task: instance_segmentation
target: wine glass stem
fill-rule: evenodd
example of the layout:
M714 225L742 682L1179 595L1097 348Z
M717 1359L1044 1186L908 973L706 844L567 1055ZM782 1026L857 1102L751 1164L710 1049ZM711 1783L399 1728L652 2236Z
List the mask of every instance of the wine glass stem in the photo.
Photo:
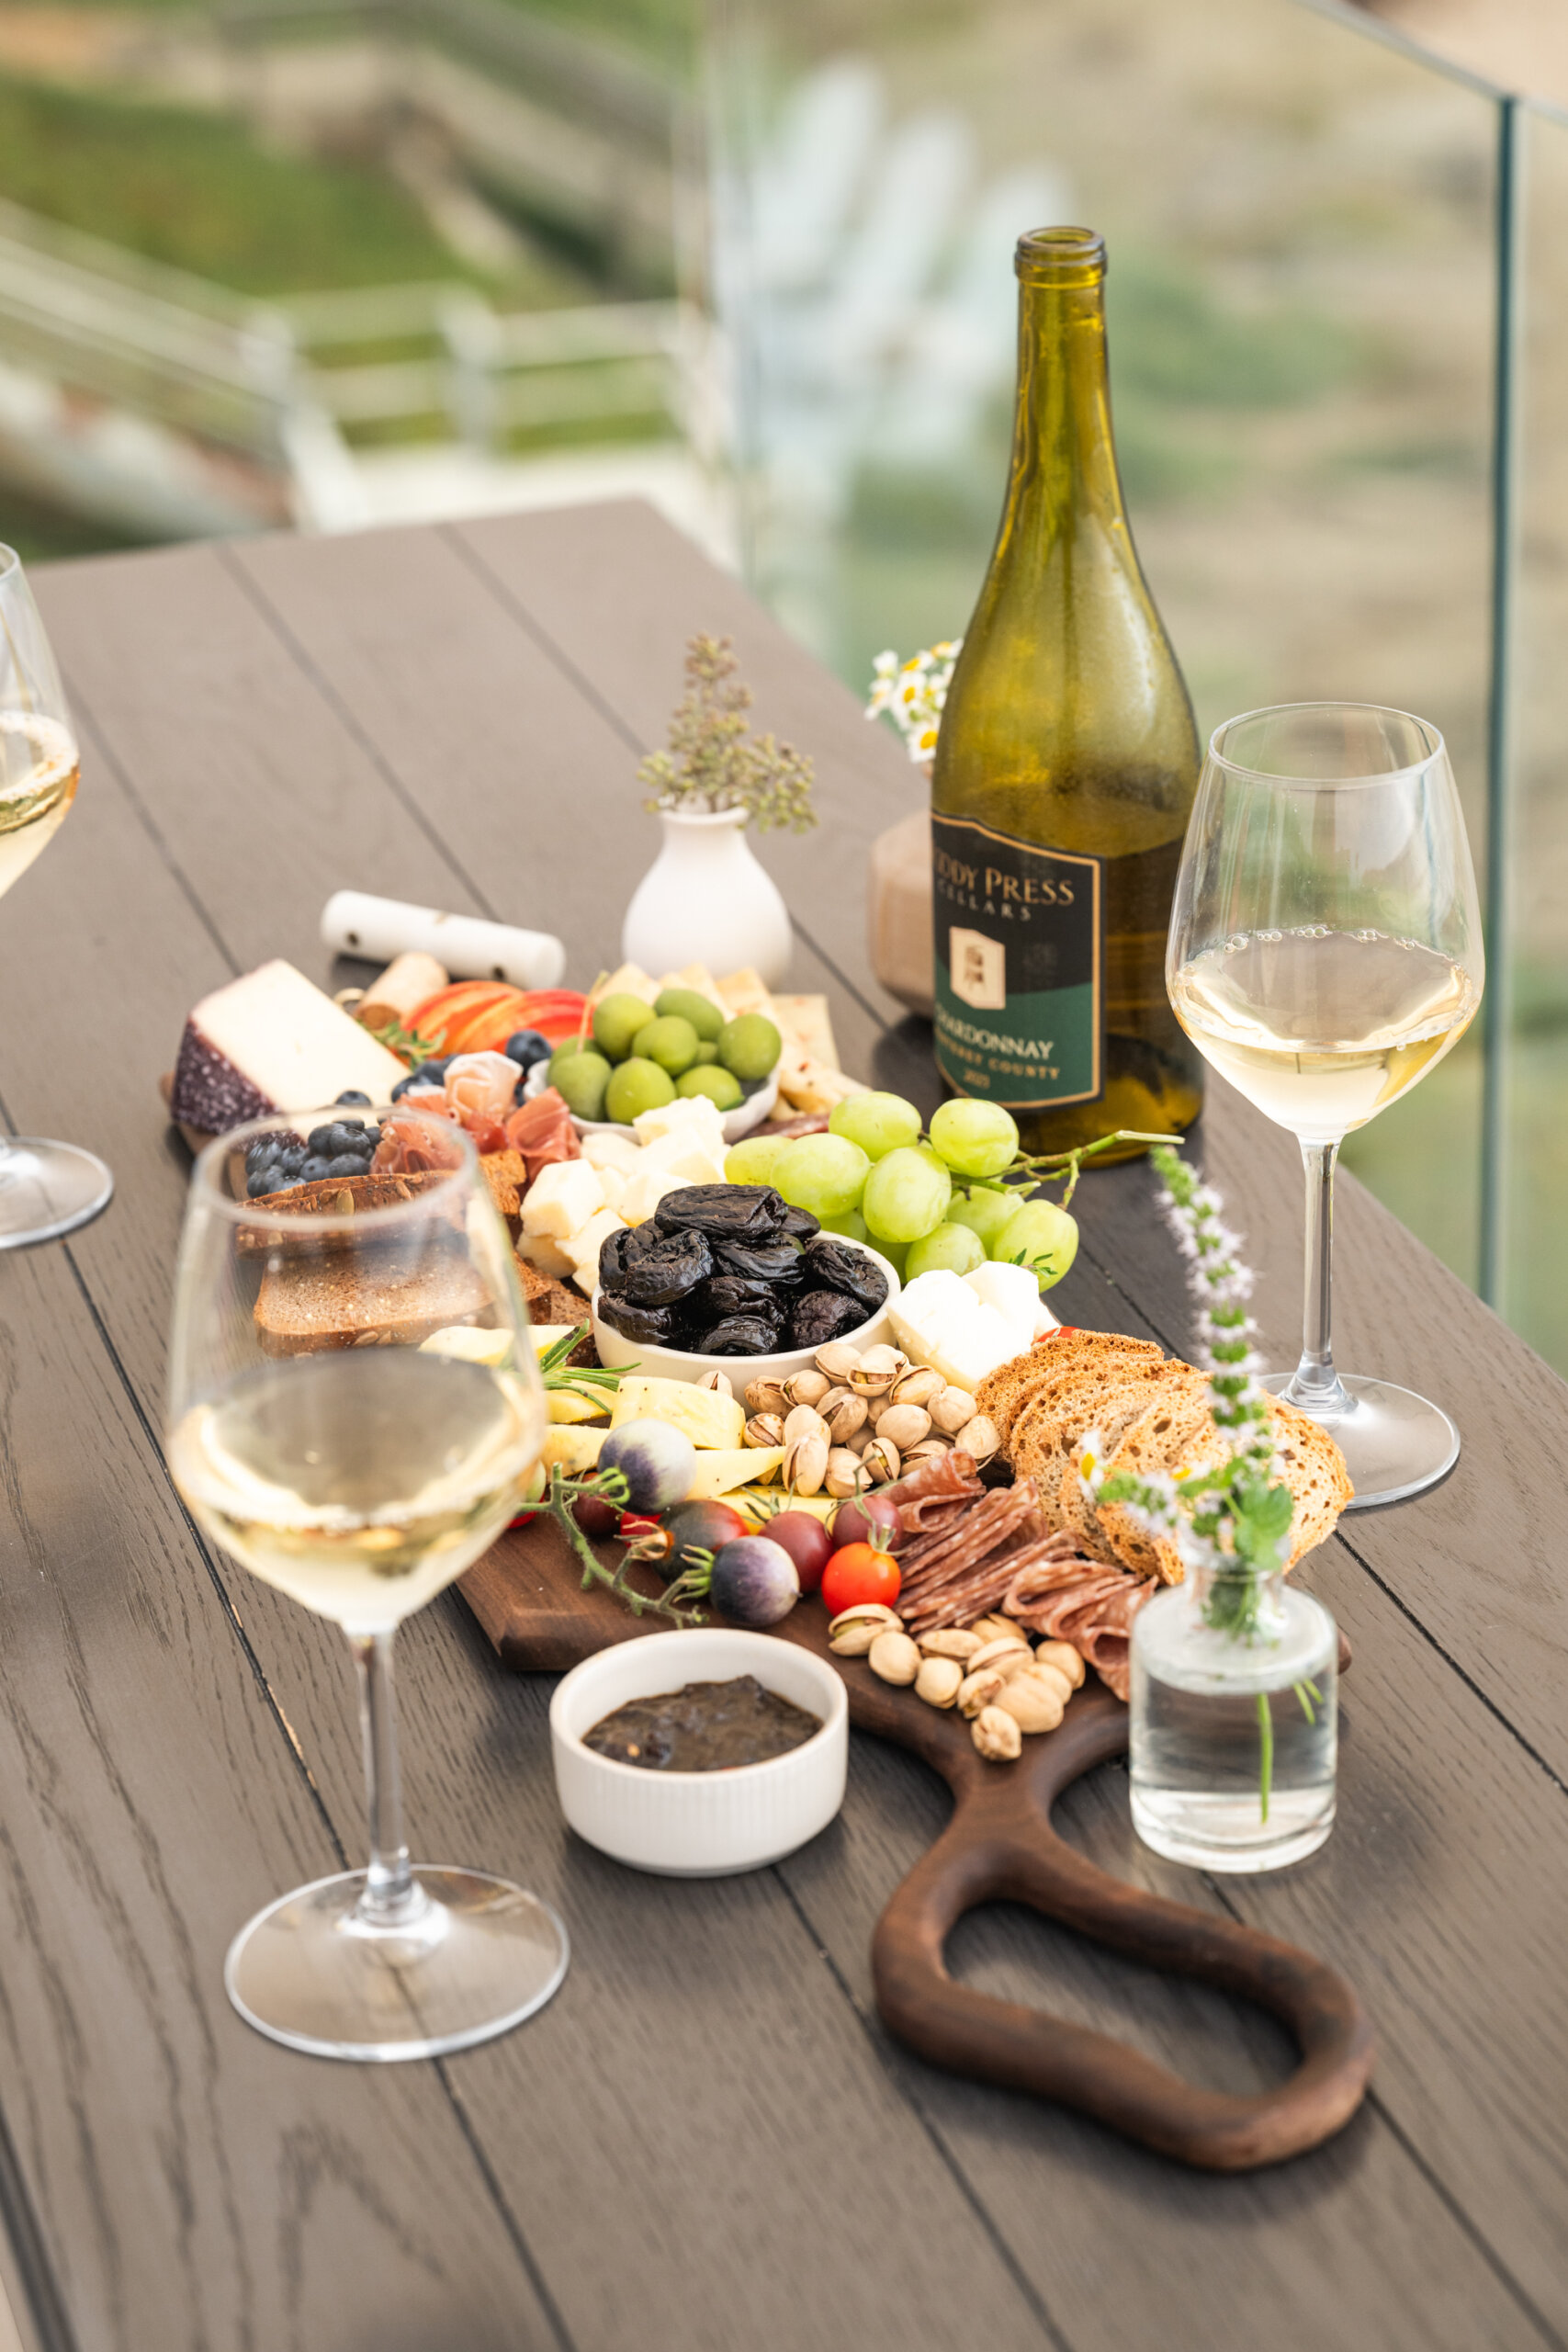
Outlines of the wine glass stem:
M1339 1379L1333 1362L1331 1329L1332 1290L1333 1176L1340 1141L1302 1145L1306 1183L1305 1279L1303 1352L1294 1375L1283 1393L1286 1399L1317 1417L1348 1411L1353 1402Z
M402 1822L392 1669L392 1631L348 1636L357 1671L369 1820L370 1848L366 1886L355 1910L367 1927L404 1929L422 1916L428 1900L412 1877Z

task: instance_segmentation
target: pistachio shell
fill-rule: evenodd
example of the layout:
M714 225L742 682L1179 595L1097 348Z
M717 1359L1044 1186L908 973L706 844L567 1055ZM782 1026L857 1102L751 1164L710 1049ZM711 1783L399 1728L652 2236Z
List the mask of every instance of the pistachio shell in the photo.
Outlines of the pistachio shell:
M898 1448L901 1456L915 1445L923 1442L930 1433L931 1426L930 1416L921 1407L895 1403L889 1405L877 1421L877 1434Z
M871 1484L871 1474L854 1453L843 1448L835 1448L829 1452L825 1479L827 1493L838 1498L844 1498L865 1491Z
M775 1379L764 1377L751 1382L744 1391L744 1401L749 1412L771 1412L782 1415L789 1409L790 1400L786 1397L783 1385Z
M917 1696L939 1709L948 1709L954 1706L963 1678L963 1668L955 1657L928 1655L923 1657L914 1685Z
M1009 1677L994 1705L1013 1718L1022 1732L1036 1735L1055 1729L1061 1723L1066 1702L1060 1693L1060 1679L1027 1671Z
M901 1476L901 1458L897 1450L889 1441L877 1435L867 1447L860 1458L871 1475L873 1484L880 1485L895 1481Z
M761 1413L753 1416L746 1422L743 1434L746 1446L759 1448L776 1448L785 1442L784 1423L776 1413Z
M946 1434L953 1435L976 1416L976 1408L975 1397L968 1392L953 1386L947 1386L941 1391L927 1408L936 1428Z
M1006 1679L996 1668L988 1668L978 1672L971 1671L966 1675L958 1690L956 1702L960 1712L972 1719L997 1699L1004 1686Z
M908 1366L908 1359L898 1351L885 1342L864 1351L856 1365L847 1374L848 1384L857 1394L867 1396L881 1396L890 1390L896 1378Z
M912 1366L897 1376L890 1393L893 1402L928 1408L934 1398L941 1394L945 1385L942 1374L925 1366Z
M788 1446L808 1438L819 1438L826 1443L829 1442L827 1424L813 1406L800 1404L793 1407L784 1419L784 1442Z
M784 1385L784 1394L792 1406L807 1406L819 1408L822 1399L831 1385L826 1374L818 1369L809 1368L792 1375Z
M973 1633L954 1628L943 1628L931 1631L918 1637L919 1646L925 1656L965 1662L971 1661L982 1645L980 1638Z
M829 1466L829 1450L826 1436L811 1434L801 1437L788 1446L784 1464L784 1487L792 1493L807 1496L817 1493L823 1486Z
M1021 1725L1010 1713L997 1706L987 1705L973 1720L972 1735L976 1750L987 1760L1015 1760L1021 1752L1022 1736Z
M1063 1675L1072 1688L1080 1688L1084 1682L1086 1670L1083 1658L1075 1646L1066 1641L1047 1641L1040 1644L1033 1654L1036 1665L1047 1665Z
M814 1361L816 1368L832 1382L846 1381L850 1373L860 1364L860 1351L845 1341L836 1340L826 1344L817 1351Z
M955 1443L959 1449L970 1454L978 1466L994 1459L1000 1446L1000 1435L994 1421L987 1416L977 1414L956 1433Z
M874 1640L868 1655L868 1662L872 1669L880 1679L893 1685L905 1686L915 1683L920 1668L920 1657L915 1643L901 1630L887 1629Z
M703 1374L695 1385L701 1387L732 1399L735 1394L733 1384L728 1374L716 1366Z
M1009 1672L1014 1670L1020 1653L1026 1661L1033 1656L1024 1634L1019 1629L1011 1637L998 1636L986 1642L973 1654L968 1662L969 1672L1007 1660Z

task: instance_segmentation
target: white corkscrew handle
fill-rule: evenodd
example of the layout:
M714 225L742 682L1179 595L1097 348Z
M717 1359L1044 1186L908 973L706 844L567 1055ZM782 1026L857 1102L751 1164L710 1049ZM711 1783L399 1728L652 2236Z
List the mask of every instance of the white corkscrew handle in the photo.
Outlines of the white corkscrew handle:
M321 938L333 951L386 963L411 950L429 954L457 978L495 978L525 989L549 989L560 985L567 957L562 941L551 935L348 890L339 890L328 900L321 917Z

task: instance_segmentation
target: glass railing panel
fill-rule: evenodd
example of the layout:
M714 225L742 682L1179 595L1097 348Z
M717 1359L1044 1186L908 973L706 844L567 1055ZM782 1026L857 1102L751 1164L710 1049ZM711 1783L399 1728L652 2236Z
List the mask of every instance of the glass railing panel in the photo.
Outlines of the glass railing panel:
M1478 93L1333 18L1282 0L1145 0L1109 17L1102 0L894 9L869 0L827 8L752 0L713 23L716 300L729 337L747 570L785 623L857 688L883 647L908 651L963 630L988 552L1002 491L1014 365L1011 246L1017 231L1048 218L1085 221L1108 234L1113 390L1119 445L1135 532L1205 731L1231 713L1273 700L1349 695L1409 707L1440 725L1451 745L1479 856L1483 840L1490 541L1488 488L1495 108ZM1471 1043L1348 1148L1348 1162L1467 1279L1476 1265L1479 1057Z

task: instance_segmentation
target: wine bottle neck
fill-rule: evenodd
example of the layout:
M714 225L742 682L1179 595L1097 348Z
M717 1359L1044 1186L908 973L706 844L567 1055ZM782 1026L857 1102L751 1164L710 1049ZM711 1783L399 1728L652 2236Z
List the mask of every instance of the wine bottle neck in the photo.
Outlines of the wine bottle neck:
M1020 290L1020 344L1018 392L1004 538L1019 531L1051 540L1091 516L1105 526L1126 528L1112 439L1108 383L1102 273L1098 268L1087 283L1032 282L1024 275Z

